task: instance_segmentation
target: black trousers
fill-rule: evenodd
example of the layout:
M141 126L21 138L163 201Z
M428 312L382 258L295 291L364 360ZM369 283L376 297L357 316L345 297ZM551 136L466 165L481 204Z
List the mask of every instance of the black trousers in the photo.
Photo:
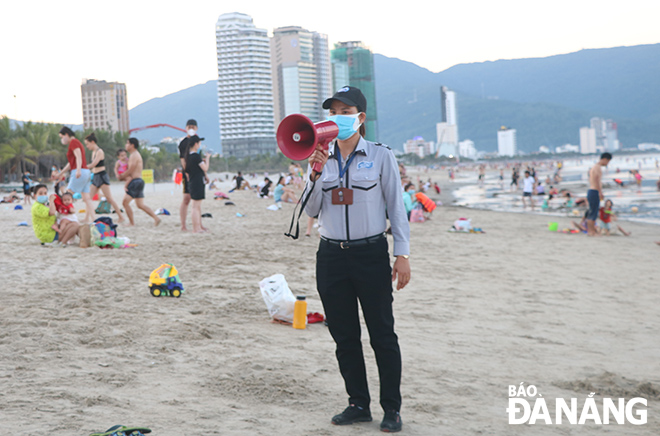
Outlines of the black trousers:
M349 399L349 403L369 409L370 399L361 340L361 332L358 308L359 301L369 333L371 346L375 353L380 379L380 403L384 410L400 410L401 404L400 384L401 378L401 355L397 336L394 331L393 303L390 261L387 240L383 238L375 243L344 249L321 239L317 255L317 286L324 308L330 332L336 343L336 355Z

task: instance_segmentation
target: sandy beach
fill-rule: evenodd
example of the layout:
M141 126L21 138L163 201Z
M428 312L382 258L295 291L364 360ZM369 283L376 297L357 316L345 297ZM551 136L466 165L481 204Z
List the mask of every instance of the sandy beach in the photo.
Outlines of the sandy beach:
M375 422L337 428L329 418L346 407L346 396L334 354L334 343L322 322L301 331L271 322L259 289L259 280L277 273L284 274L293 293L308 295L309 311L323 311L315 286L316 235L295 241L285 238L294 205L286 205L279 212L265 209L272 203L247 190L230 194L233 207L207 197L202 210L214 216L203 221L212 232L199 236L179 231L180 188L167 184L145 189L146 205L171 211L158 228L142 211L135 210L137 227L119 226L119 235L129 237L137 249L45 248L39 245L31 227L16 226L21 221L31 222L29 208L21 211L0 204L0 268L6 288L0 301L0 411L5 435L86 435L118 424L147 426L158 436L203 435L379 435L378 375L365 328L363 335ZM449 205L446 170L432 175L443 187L443 203L427 222L411 224L411 283L394 296L395 319L403 356L403 433L407 435L660 435L660 302L658 265L660 226L636 222L622 222L633 236L589 238L583 235L548 232L548 221L559 221L559 228L569 227L573 218L470 209ZM592 391L599 405L604 397L648 399L648 421L645 425L552 424L508 424L508 386L535 385L544 398L577 398L580 405ZM174 263L186 290L181 298L153 298L148 291L148 275L162 263ZM469 217L485 234L451 233L447 231L458 217Z

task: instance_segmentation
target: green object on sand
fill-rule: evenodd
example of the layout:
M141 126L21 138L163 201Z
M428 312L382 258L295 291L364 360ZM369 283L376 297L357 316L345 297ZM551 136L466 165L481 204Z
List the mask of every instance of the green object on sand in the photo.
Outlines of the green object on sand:
M554 232L556 232L558 229L558 223L556 222L550 222L548 227L549 231Z

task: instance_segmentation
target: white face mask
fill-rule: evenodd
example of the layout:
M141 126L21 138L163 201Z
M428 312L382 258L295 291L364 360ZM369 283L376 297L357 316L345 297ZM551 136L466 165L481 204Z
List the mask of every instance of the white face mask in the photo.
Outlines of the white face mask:
M196 134L196 130L194 129L188 129L187 132L189 136L192 136Z

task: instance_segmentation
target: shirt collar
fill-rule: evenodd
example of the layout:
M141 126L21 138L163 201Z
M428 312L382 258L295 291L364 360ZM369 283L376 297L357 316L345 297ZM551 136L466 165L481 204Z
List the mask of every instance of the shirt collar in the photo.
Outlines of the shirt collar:
M361 135L355 150L355 153L367 157L367 142ZM329 156L336 159L340 154L337 149L337 141L335 140L332 147L329 151ZM337 153L334 151L337 150Z

